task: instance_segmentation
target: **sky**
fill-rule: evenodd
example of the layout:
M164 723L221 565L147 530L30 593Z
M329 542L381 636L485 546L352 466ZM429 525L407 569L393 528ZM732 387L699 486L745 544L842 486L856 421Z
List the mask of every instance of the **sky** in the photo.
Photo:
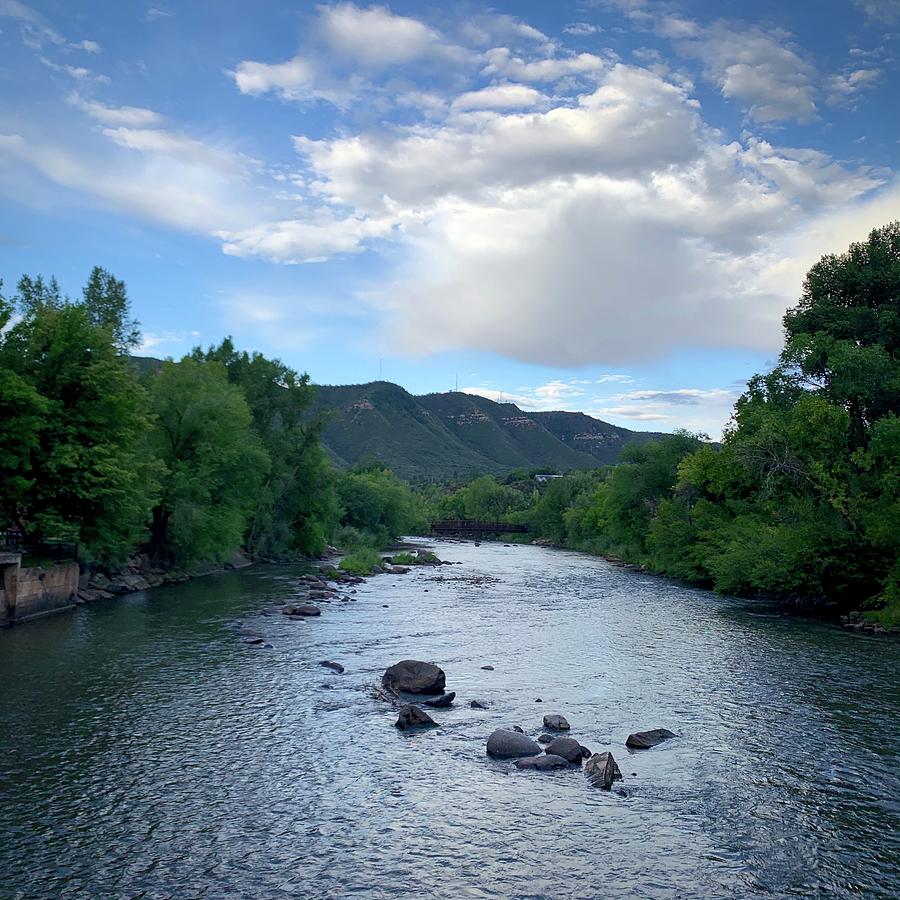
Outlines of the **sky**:
M177 357L231 333L238 347L270 354L326 385L389 379L416 393L462 389L534 409L575 409L639 431L685 428L719 437L749 376L773 367L782 343L782 316L798 300L808 266L900 216L900 0L593 0L499 3L288 3L271 0L194 0L182 3L0 0L0 274L8 294L21 274L55 274L64 290L76 297L94 264L124 280L144 334L141 354Z

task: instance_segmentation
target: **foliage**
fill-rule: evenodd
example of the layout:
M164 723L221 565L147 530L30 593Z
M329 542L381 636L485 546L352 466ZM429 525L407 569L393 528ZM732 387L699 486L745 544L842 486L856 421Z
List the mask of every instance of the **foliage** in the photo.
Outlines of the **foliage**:
M391 561L393 565L409 566L416 565L425 565L437 563L439 559L435 553L426 549L420 549L416 553L406 552L399 553L392 556Z
M116 310L107 309L101 322L92 299L76 303L62 296L56 281L22 276L15 296L1 304L3 318L10 324L0 337L0 440L0 476L3 486L0 514L7 523L16 523L30 542L62 537L80 542L85 555L109 561L123 558L141 538L155 494L157 467L146 447L151 423L145 395L112 335L123 328L129 310L124 295ZM10 315L14 309L19 318L13 324Z
M402 552L394 555L391 558L391 563L394 565L408 566L418 564L420 561L418 555L408 552Z
M382 564L382 559L378 552L370 548L361 548L349 554L343 558L339 566L343 570L356 575L366 575L371 574L373 568Z
M314 391L307 374L299 375L279 360L266 359L261 353L237 352L230 337L216 347L193 350L192 359L222 364L230 382L241 389L252 413L252 429L269 456L269 470L254 497L253 507L249 514L245 544L252 552L270 556L294 551L318 556L325 549L326 539L337 523L339 512L331 467L319 443L322 421L304 423L302 419L313 403Z
M342 525L352 527L368 534L373 545L382 547L403 534L420 533L425 530L424 512L420 500L405 483L401 481L389 470L377 464L364 468L337 475L336 487L338 500L341 509L340 520Z
M240 545L257 497L269 470L270 459L251 427L252 415L241 389L229 383L224 365L187 358L177 363L168 361L150 383L151 407L156 419L151 445L165 466L159 501L153 511L151 542L155 556L180 561L221 560Z

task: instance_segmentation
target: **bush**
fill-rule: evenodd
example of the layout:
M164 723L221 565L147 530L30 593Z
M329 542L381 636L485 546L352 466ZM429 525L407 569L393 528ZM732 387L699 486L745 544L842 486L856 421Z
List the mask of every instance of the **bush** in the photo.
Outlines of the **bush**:
M366 575L370 574L373 568L382 564L382 559L376 550L369 548L361 548L347 555L340 563L338 568L355 575Z
M420 562L419 557L413 553L407 552L401 552L403 553L395 554L391 559L391 563L394 565L402 565L406 566L410 565L414 565Z

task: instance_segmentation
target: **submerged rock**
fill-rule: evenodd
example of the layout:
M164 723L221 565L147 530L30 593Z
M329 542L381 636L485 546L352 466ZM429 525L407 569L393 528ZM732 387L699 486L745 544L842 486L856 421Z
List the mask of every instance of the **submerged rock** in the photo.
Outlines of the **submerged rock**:
M403 730L414 728L432 726L438 725L424 710L413 704L408 704L401 708L395 727Z
M659 728L630 734L626 740L626 746L632 749L649 749L669 739L677 737L675 733L663 728Z
M382 678L382 684L395 691L423 694L444 694L446 680L445 673L438 667L431 663L413 660L404 660L389 667L385 672Z
M339 674L343 674L345 671L345 667L341 664L337 662L328 660L324 660L320 662L320 666L326 667L331 669Z
M613 781L623 779L619 768L610 752L596 753L588 759L584 766L585 775L593 786L608 790L612 787Z
M538 742L542 744L547 744L551 743L554 739L551 735L547 733L542 733L537 739Z
M572 764L580 764L585 755L590 756L590 752L585 749L578 741L572 738L555 738L545 749L545 754L559 756L565 759Z
M538 756L541 752L541 747L527 736L511 730L503 729L497 729L489 737L487 743L487 755L498 758L510 758L530 756Z
M480 668L483 670L490 671L494 671L494 667L491 665L485 665Z
M570 724L564 716L556 714L543 716L543 726L548 729L561 730L570 730Z
M476 709L480 709L485 710L489 708L489 705L486 701L478 699L474 699L470 701L470 707Z
M525 734L524 729L517 725L511 726L511 730L521 734Z
M316 605L309 603L305 603L295 607L294 606L292 615L303 617L315 617L321 615L321 609Z
M567 760L559 756L543 754L535 757L527 757L518 759L515 764L518 769L532 769L540 771L550 771L569 767Z
M425 705L435 708L442 708L449 707L452 703L456 696L456 692L448 692L439 697L438 697L424 701Z

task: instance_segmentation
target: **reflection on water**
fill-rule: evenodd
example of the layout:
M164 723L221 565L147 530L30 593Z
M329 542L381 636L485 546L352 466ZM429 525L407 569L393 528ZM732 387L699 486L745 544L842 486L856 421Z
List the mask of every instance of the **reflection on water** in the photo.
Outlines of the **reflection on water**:
M0 897L572 897L899 896L900 892L900 643L786 618L754 614L744 606L578 555L539 548L440 544L439 555L463 564L376 578L359 587L356 603L330 603L319 620L298 623L263 611L296 592L290 569L260 568L208 578L92 606L0 634ZM549 712L565 713L576 737L593 750L612 749L623 771L626 797L591 789L577 769L552 775L523 772L484 756L485 739L494 727L518 724L534 736ZM433 713L442 727L413 735L395 730L391 711L367 690L388 664L407 657L435 660L444 668L458 705ZM629 753L623 740L633 729L668 727L682 736L650 751ZM243 646L235 623L258 627L274 649ZM348 668L342 677L319 666L320 659L336 659ZM473 696L491 702L485 712L468 707Z

